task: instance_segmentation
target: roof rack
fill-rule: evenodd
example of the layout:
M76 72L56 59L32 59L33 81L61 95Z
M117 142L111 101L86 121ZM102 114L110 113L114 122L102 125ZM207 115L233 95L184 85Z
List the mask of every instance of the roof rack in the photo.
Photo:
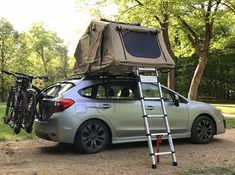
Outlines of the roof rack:
M84 79L136 79L136 75L133 73L116 73L116 74L108 72L98 72L95 74L86 74L84 75Z

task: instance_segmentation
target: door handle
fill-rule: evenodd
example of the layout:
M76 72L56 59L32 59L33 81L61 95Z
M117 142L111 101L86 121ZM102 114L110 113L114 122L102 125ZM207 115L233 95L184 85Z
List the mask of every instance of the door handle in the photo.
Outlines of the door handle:
M102 107L100 108L107 109L111 108L111 105L107 104L102 104Z
M154 106L146 106L145 109L148 110L154 110Z

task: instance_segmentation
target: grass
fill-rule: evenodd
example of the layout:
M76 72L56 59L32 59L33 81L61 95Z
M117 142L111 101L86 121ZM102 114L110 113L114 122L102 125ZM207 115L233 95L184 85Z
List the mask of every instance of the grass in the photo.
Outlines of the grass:
M0 103L0 141L6 141L4 140L16 141L24 139L31 139L36 137L33 133L29 134L27 133L22 129L20 133L21 134L13 134L13 132L12 128L8 125L4 124L2 118L4 116L5 110L5 105L4 103Z
M235 116L235 104L211 104L214 106L219 109L225 114L234 114Z
M224 118L226 119L226 123L227 129L235 128L235 118Z
M226 167L206 167L198 169L192 169L186 172L180 173L178 174L181 175L223 175L221 174L226 175L235 175L235 166L233 165L234 166Z

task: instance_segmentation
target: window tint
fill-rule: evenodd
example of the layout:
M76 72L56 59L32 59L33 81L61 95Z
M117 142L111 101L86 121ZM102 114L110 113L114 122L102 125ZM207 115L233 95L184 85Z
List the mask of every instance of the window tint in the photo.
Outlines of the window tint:
M156 98L160 97L160 92L159 94L158 86L153 84L147 83L143 83L142 86L143 96L146 97L158 97ZM162 88L162 91L164 100L171 101L173 101L172 96L173 94L171 92L164 88Z
M80 90L79 93L83 96L88 98L99 99L111 99L115 100L124 99L136 99L137 97L137 93L136 95L137 90L136 87L137 89L136 83L128 82L112 82L108 83L105 83L96 85Z
M97 91L96 99L106 99L107 97L106 96L105 89L104 85L98 85L97 90Z
M106 85L106 87L107 95L108 99L136 99L135 88L130 82L120 82L118 83L111 83Z
M91 98L92 96L92 87L88 87L90 88L82 89L80 92L80 94L85 97Z
M53 98L60 97L66 92L73 87L74 87L74 85L70 83L59 83L61 84L57 84L53 86L45 91L44 92L46 93L48 97Z
M158 58L161 54L161 50L160 49L157 41L156 34L152 33L134 32L136 31L123 30L125 31L121 31L121 33L124 43L124 45L128 53L136 57L137 57Z

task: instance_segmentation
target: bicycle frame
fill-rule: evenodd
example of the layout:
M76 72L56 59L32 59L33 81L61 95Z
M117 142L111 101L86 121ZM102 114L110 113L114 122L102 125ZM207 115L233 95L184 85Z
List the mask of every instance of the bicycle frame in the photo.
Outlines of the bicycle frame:
M14 76L16 79L15 84L12 88L12 90L10 94L9 94L6 112L4 119L4 122L14 128L14 133L18 134L19 133L21 128L23 127L28 133L32 131L32 127L33 123L36 113L36 105L38 101L38 97L40 93L40 89L32 85L32 80L37 78L44 79L48 79L47 77L43 76L31 76L26 74L20 73L15 73L3 70L0 70L5 74ZM9 113L10 110L10 115Z

